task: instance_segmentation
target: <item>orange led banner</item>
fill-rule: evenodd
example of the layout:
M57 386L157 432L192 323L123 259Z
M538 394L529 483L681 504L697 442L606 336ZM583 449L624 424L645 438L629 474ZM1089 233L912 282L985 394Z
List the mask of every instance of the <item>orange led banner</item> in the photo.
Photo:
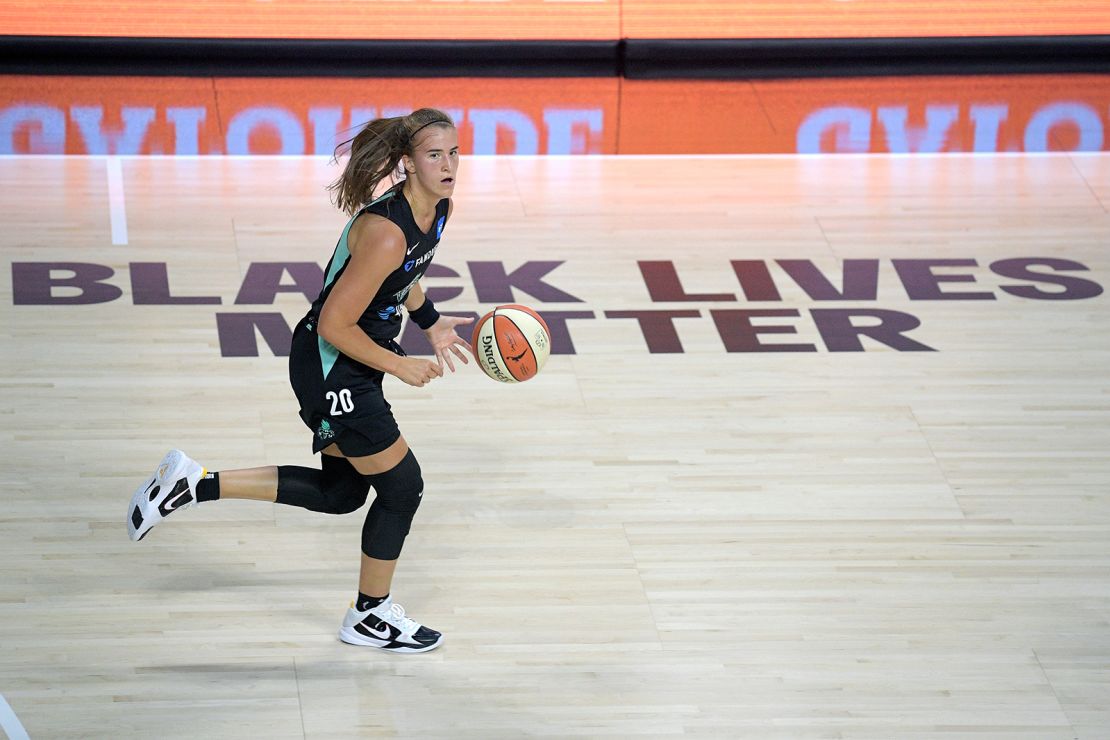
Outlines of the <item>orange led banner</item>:
M621 154L755 153L898 153L1104 151L1110 148L1110 75L1029 75L1025 76L870 78L760 81L623 81L621 94L619 142Z
M437 0L138 0L104 3L85 0L7 0L0 4L0 30L7 35L32 35L221 38L360 39L397 40L428 39L507 40L614 40L619 38L619 0Z
M1077 35L1110 33L1110 2L1082 0L743 0L452 0L157 0L104 3L87 0L6 0L0 4L0 32L6 35L330 39L607 40L626 38L782 38Z
M462 154L576 154L613 152L616 146L618 86L617 78L559 79L296 79L45 77L0 77L0 153L77 154L145 154L326 155L351 134L350 130L375 117L401 115L425 105L446 111L457 123Z
M1074 0L746 0L742 2L722 0L623 0L621 16L624 38L722 38L729 39L973 36L1079 35L1110 33L1110 3L1104 1Z
M610 78L514 79L255 79L63 77L0 77L0 154L328 155L357 126L374 117L403 114L423 105L443 108L456 120L463 154L627 154L884 153L1100 151L1110 150L1110 75L1026 75L990 77L899 77L762 81L641 81Z

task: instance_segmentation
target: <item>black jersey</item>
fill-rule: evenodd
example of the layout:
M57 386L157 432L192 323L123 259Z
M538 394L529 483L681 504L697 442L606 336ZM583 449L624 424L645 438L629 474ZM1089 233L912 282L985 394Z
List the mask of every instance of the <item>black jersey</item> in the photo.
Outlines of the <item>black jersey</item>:
M335 282L344 271L350 259L348 236L354 221L364 213L372 213L386 218L401 228L405 238L405 252L396 268L387 276L359 319L358 324L369 337L380 340L395 339L400 332L401 308L411 289L429 268L447 220L449 199L442 199L437 203L431 229L426 233L421 231L416 223L409 204L402 192L403 181L360 210L346 225L327 268L323 289L310 308L309 315L314 321L318 321L319 314Z

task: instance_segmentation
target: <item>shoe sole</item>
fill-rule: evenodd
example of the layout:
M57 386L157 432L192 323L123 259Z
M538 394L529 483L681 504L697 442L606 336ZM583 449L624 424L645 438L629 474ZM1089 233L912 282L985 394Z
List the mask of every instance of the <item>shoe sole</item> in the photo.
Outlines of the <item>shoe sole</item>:
M381 644L377 644L372 640L343 626L339 632L338 638L344 643L359 646L364 646L375 647L384 651L392 653L422 653L437 649L443 642L442 634L436 642L426 646L418 647L404 647L388 648Z
M167 487L177 482L184 475L188 459L184 453L175 449L169 451L158 465L152 475L136 489L128 506L127 521L129 538L133 541L140 541L148 534L150 530L164 518L157 510L161 499L168 494ZM137 509L142 519L141 525L135 527L134 518ZM149 497L149 492L157 488L157 493L153 502Z

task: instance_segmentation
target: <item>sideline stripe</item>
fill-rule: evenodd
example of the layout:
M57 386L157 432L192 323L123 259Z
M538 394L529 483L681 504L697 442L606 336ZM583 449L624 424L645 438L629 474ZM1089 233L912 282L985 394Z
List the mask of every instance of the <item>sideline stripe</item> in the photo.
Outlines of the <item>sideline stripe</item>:
M114 156L106 158L110 214L112 245L128 245L127 225L122 170L122 165L119 157Z
M9 740L29 740L29 736L11 708L2 695L0 695L0 727L6 734Z

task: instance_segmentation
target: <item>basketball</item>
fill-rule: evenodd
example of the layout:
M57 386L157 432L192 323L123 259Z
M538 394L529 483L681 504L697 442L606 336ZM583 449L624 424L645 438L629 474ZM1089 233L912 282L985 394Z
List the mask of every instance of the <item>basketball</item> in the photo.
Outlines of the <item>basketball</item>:
M550 354L550 333L542 317L529 307L513 304L500 306L481 317L476 323L471 342L475 358L486 375L495 380L506 383L519 383L533 378L543 367Z

